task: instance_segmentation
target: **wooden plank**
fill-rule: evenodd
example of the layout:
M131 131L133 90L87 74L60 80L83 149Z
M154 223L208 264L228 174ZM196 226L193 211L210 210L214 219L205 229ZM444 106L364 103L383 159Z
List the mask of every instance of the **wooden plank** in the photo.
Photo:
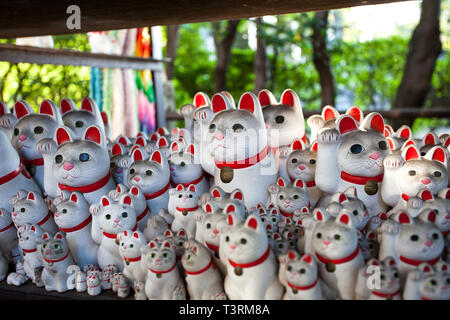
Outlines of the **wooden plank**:
M170 0L160 1L138 0L129 1L113 0L80 0L76 1L68 0L43 0L39 1L21 0L1 0L0 5L0 38L10 38L43 35L73 33L150 26L165 25L255 17L260 16L333 9L356 6L404 1L406 0L225 0ZM68 7L73 4L78 5L81 11L81 28L72 30L68 28L66 23L71 14L66 13Z
M99 67L112 68L122 68L139 70L148 69L159 72L163 72L163 63L168 59L151 59L136 57L130 57L115 55L100 54L88 52L82 52L73 50L40 48L28 46L20 46L8 44L0 44L0 61L7 61L13 63L26 62L30 63L43 64L66 65Z

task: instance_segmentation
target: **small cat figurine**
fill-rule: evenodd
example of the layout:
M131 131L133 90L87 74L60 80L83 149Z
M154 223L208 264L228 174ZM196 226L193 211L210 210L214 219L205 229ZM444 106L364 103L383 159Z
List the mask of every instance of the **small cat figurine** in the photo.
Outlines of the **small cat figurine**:
M62 119L58 108L53 101L46 99L41 104L37 115L30 105L24 101L18 101L14 107L14 112L18 119L17 123L15 124L11 141L12 144L18 152L29 172L36 180L42 190L44 190L44 160L36 145L43 139L53 138L58 126L62 124Z
M115 188L114 182L110 172L110 159L106 144L107 142L102 129L96 126L91 126L85 129L84 136L80 139L76 139L73 133L66 127L59 127L56 132L56 139L58 147L54 155L54 160L52 168L60 190L66 190L71 192L78 191L82 193L89 204L97 203L103 195L107 194L108 191Z
M158 215L151 215L151 217L147 220L147 224L145 228L143 229L143 233L148 242L156 238L160 235L164 234L164 231L169 228L168 224L164 218Z
M38 194L42 194L42 192L36 181L34 180L26 169L20 158L18 153L12 145L7 136L4 130L0 127L0 163L3 163L0 167L0 208L5 208L8 212L12 212L12 206L9 201L19 190L23 190L32 191Z
M324 192L330 194L343 191L352 185L356 188L359 199L364 202L368 209L370 217L381 212L386 212L386 206L381 198L380 188L383 177L383 160L390 152L388 145L384 136L384 120L380 114L373 112L364 118L359 128L355 120L350 115L341 115L336 120L336 129L322 129L318 134L318 145L316 175L315 180L318 187ZM319 205L324 204L328 201L327 197L322 197Z
M244 223L236 223L232 214L228 214L227 219L228 226L221 235L221 247L223 246L227 260L227 273L224 284L225 293L230 300L241 299L260 299L281 299L283 292L283 288L278 280L277 273L277 264L276 259L270 247L264 226L258 216L251 215L246 219Z
M393 215L388 219L382 222L379 230L381 234L380 244L379 259L384 259L389 256L393 257L397 263L400 274L402 283L404 283L408 272L415 269L420 263L425 262L433 265L441 259L441 254L444 247L444 240L442 235L436 224L436 212L432 211L424 211L415 218L410 217L406 212L400 212Z
M19 260L16 264L15 268L15 272L11 272L7 277L7 284L10 285L20 286L28 280L28 277L23 268L23 262Z
M147 271L145 287L145 292L149 300L157 300L161 299L166 300L186 300L186 290L181 276L177 267L176 255L171 243L168 240L161 243L153 240L147 245L141 247L142 257L142 268Z
M20 259L20 255L18 247L18 239L16 227L12 221L10 212L3 208L0 208L0 250L7 262L12 262L16 263Z
M328 287L336 292L338 298L348 300L354 299L355 295L355 288L357 277L357 272L364 264L364 260L359 248L357 232L352 215L342 211L335 219L324 213L316 210L315 215L316 222L312 235L312 247L318 262L320 276Z
M118 278L118 282L117 295L119 298L126 298L129 296L130 292L130 279L125 276L125 274L120 273Z
M37 286L43 286L42 282L36 276L36 271L44 266L44 264L40 253L38 250L37 239L41 238L44 232L41 228L33 224L25 224L17 230L19 240L19 244L22 251L23 259L23 269L27 275L32 281Z
M67 268L74 263L68 247L65 238L61 232L57 232L53 238L46 232L45 232L40 240L40 249L44 264L44 269L42 273L42 282L44 283L46 291L53 291L64 292L68 290L67 283L68 274L66 272Z
M309 195L311 208L314 208L322 195L321 190L316 185L315 180L315 176L317 157L317 140L312 144L310 148L306 148L304 142L300 139L296 139L291 142L286 164L287 168L287 173L291 182L293 182L297 179L302 180L306 185Z
M122 144L118 142L112 146L111 151L110 169L115 183L118 184L124 184L126 187L128 183L127 180L127 175L128 167L122 165L125 163L129 163L129 158L128 151L127 147Z
M134 292L134 296L135 300L147 300L147 297L145 293L145 282L136 282L135 280L133 288L135 293Z
M225 300L226 298L223 287L223 281L221 275L217 269L213 258L207 248L195 240L190 240L184 243L185 251L181 260L185 273L185 277L187 285L187 290L191 300Z
M194 185L199 194L202 194L209 191L209 183L200 164L195 160L196 154L195 148L193 144L189 144L184 151L175 151L170 154L168 158L168 162L170 167L171 182L175 185L182 184L186 189L190 184ZM178 145L175 141L173 144Z
M356 288L356 295L358 299L375 300L401 300L400 283L400 275L395 260L391 257L386 257L383 261L373 258L368 261L367 264L358 271L358 278Z
M276 204L283 218L293 217L295 209L296 211L304 207L310 207L309 194L306 184L300 179L296 179L293 183L289 183L285 180L283 178L279 178L276 184L272 184L268 187L268 191L271 197L271 202Z
M140 149L135 149L131 157L134 161L129 168L127 177L128 185L140 187L144 194L149 208L151 212L157 212L161 209L167 210L168 206L169 195L168 191L170 186L170 169L166 159L158 149L154 151L148 160L145 159L145 156Z
M225 192L230 192L237 188L241 190L244 196L245 205L250 208L255 206L259 203L266 203L268 199L267 187L276 181L278 169L276 162L269 148L267 132L264 121L262 110L258 100L253 93L247 92L242 95L236 110L227 108L228 98L219 92L213 96L212 101L213 111L215 115L208 128L209 134L213 136L214 156L215 165L214 176L215 185L221 187ZM250 181L248 177L254 177Z
M77 292L83 292L87 291L87 278L86 273L85 273L81 270L77 272L76 277L76 284L75 288Z
M60 230L64 232L71 253L76 263L77 264L82 267L91 264L97 264L98 244L92 239L92 216L89 211L89 205L81 192L75 191L71 193L68 191L62 191L61 195L61 199L56 206L56 211L54 215L54 219Z
M101 281L98 275L92 274L93 275L88 275L86 279L87 285L87 293L91 296L96 296L100 294L102 290L101 285Z
M117 235L117 239L119 240L119 252L124 262L124 266L123 273L126 277L132 280L137 282L141 282L145 281L146 271L141 268L141 253L140 248L146 244L146 240L144 236L141 232L137 231L125 230Z
M36 225L42 228L45 232L54 233L58 231L58 228L54 221L53 216L46 203L40 194L33 192L27 192L23 190L20 190L15 197L10 200L14 205L13 210L11 214L12 220L17 228L27 223ZM27 195L22 198L22 194Z
M403 300L450 300L450 290L449 283L450 275L448 263L442 261L437 263L436 263L434 267L426 263L422 263L414 270L408 273L406 284L403 291Z
M90 211L97 219L99 228L102 232L101 241L99 242L98 257L98 263L101 269L106 269L108 265L112 264L115 265L122 271L124 266L123 261L120 255L119 251L117 235L126 230L131 230L135 231L137 229L136 218L136 213L130 196L126 196L122 198L117 202L112 200L106 196L101 197L100 206L91 206ZM93 235L93 239L96 240L96 236Z
M230 193L225 192L223 189L217 186L213 186L210 190L210 194L203 194L200 198L201 203L202 207L205 211L208 211L208 205L210 208L209 212L224 212L223 210L230 204L234 204L236 214L240 214L244 220L247 215L247 209L244 200L244 196L240 189L235 189Z

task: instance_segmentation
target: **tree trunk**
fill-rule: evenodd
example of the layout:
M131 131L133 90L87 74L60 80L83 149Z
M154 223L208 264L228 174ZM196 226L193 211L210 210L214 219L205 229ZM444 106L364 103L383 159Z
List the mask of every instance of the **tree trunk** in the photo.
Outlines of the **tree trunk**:
M166 68L166 72L167 78L168 80L172 80L174 76L174 62L176 57L177 49L178 45L179 25L170 25L168 26L167 27L167 57L171 59L171 61L167 63Z
M221 36L220 27L220 22L212 22L214 42L216 50L217 60L215 71L215 76L216 92L226 90L226 76L228 67L231 57L231 50L237 31L237 27L240 21L241 20L231 20L226 22L226 28L225 33Z
M328 54L326 44L326 35L328 23L328 17L329 11L320 11L315 13L314 17L312 41L313 47L313 62L317 71L318 71L321 88L321 102L322 106L335 104L335 95L334 80L330 64L330 60Z
M423 0L420 20L414 31L409 44L409 50L401 83L398 89L394 104L394 108L419 108L423 107L428 93L431 87L431 78L434 71L436 60L440 53L442 48L440 38L439 20L440 8L440 0ZM393 119L391 124L395 129L404 124L411 126L414 119Z
M265 41L263 37L263 32L262 18L258 17L256 20L257 30L257 46L255 54L254 63L254 73L255 77L254 86L254 90L255 94L258 94L260 90L266 88L267 78L267 61L266 48Z

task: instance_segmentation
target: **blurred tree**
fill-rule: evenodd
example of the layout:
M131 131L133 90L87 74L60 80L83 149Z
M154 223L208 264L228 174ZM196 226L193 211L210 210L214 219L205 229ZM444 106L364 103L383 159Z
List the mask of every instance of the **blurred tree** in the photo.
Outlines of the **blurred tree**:
M262 18L258 17L256 20L257 33L256 37L257 41L254 62L254 71L255 77L253 93L258 94L260 90L266 88L267 78L267 61L266 46L264 37L263 32L264 34L264 28Z

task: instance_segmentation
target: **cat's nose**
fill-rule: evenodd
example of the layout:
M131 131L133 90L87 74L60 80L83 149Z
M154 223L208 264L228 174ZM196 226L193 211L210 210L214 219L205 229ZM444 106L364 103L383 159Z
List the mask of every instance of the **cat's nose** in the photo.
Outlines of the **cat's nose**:
M424 244L429 247L431 247L433 244L434 243L430 240L426 240Z
M303 165L299 165L298 169L299 168L300 170L304 170L307 168Z
M27 138L25 135L21 134L22 135L19 135L18 139L20 139L18 140L22 142L28 139Z
M69 162L65 162L63 165L63 169L67 171L70 171L74 166L73 164Z
M236 245L232 244L230 244L229 247L234 250L236 247Z
M376 160L380 158L381 157L381 153L377 152L374 153L370 155L369 154L369 158L374 159L372 160Z
M287 199L286 198L285 203L290 204L291 202L291 200Z
M170 171L174 171L174 167L170 167Z
M431 183L431 179L427 178L423 178L421 181L422 184L429 185L427 184Z
M132 178L136 181L139 182L140 180L140 178L136 176L137 177Z
M119 218L115 218L114 221L114 223L119 223L120 221L120 219Z
M330 242L329 240L323 240L323 244L327 246L331 243Z
M218 234L220 232L216 229L212 229L214 230L212 231L214 234Z
M214 136L216 140L219 140L220 141L224 139L224 135L219 131L217 132L216 132Z

